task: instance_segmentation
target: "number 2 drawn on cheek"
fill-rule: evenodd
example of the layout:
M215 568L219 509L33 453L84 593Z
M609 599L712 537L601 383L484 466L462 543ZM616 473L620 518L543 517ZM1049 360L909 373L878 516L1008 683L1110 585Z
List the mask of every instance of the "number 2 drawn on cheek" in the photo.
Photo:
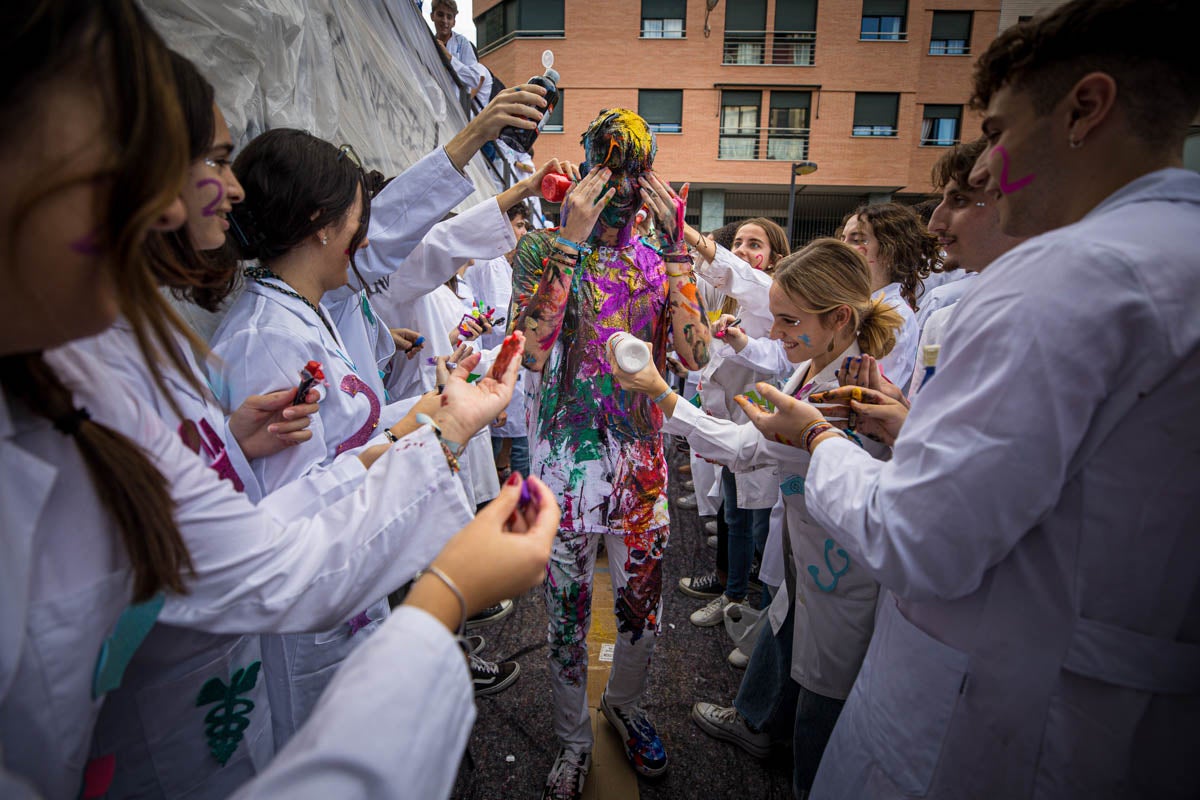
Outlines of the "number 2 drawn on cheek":
M211 185L216 187L217 193L213 200L206 205L202 210L202 215L206 217L214 216L216 207L219 205L225 194L222 182L213 178L206 178L197 182L194 186L198 189Z
M101 251L96 232L90 232L70 242L68 246L74 252L82 255L95 256L101 255Z
M994 149L1002 161L1002 166L998 181L1001 192L1005 194L1012 194L1028 186L1034 180L1035 175L1031 173L1015 181L1010 181L1009 175L1010 163L1010 157L1003 145L997 145Z

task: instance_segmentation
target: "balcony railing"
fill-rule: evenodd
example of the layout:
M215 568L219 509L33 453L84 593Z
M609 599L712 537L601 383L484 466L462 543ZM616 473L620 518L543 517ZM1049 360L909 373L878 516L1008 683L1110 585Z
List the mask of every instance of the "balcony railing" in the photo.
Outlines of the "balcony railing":
M765 65L810 66L814 64L816 33L811 31L725 31L723 65Z
M483 56L501 47L518 38L560 38L564 36L564 30L559 29L555 30L520 30L512 31L491 42L478 48L478 56Z
M718 159L727 160L761 160L800 161L807 160L810 129L788 128L765 128L745 128L724 130L720 132Z

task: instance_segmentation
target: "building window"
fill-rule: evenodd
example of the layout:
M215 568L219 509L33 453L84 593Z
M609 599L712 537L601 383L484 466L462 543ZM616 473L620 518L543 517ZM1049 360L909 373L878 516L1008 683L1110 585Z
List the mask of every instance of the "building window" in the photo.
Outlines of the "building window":
M686 0L642 0L641 38L668 38L672 39L685 38Z
M771 49L771 63L777 65L811 66L814 62L815 50L817 0L776 0L775 12L774 37Z
M973 12L946 12L934 11L933 16L929 55L967 55L970 51L970 38Z
M797 161L806 160L809 134L809 117L811 102L811 92L781 91L771 91L770 100L767 158L773 160Z
M893 137L897 135L897 122L899 95L895 93L856 93L852 135L867 137Z
M494 6L475 18L478 51L481 55L503 45L514 38L549 36L560 37L564 35L564 0L502 0Z
M564 131L563 121L564 90L558 88L558 100L553 109L547 118L542 128L542 132L560 133Z
M682 129L682 90L638 90L638 112L648 124L651 130L657 133L680 133Z
M766 47L766 0L737 0L726 4L723 63L737 65L760 65L765 63Z
M962 107L958 105L937 105L925 104L924 109L920 145L925 146L951 146L958 143L961 120Z
M907 4L906 0L863 0L863 7L860 34L860 40L877 41L905 41L907 37L906 26Z
M724 91L722 95L721 122L718 158L723 159L758 159L759 120L761 101L761 91Z

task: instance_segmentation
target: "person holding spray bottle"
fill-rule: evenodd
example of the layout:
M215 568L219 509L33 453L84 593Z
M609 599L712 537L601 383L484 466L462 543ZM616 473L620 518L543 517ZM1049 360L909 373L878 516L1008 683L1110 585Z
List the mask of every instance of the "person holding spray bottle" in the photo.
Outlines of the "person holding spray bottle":
M660 432L663 417L648 397L622 392L614 382L605 344L614 333L624 332L651 345L654 365L664 367L669 339L687 367L697 369L708 363L710 334L682 234L684 202L651 170L656 147L654 135L640 116L627 109L603 110L581 137L586 157L582 170L566 170L577 182L564 199L562 228L528 233L518 245L514 269L513 312L515 329L525 331L526 405L532 472L543 478L565 508L544 586L549 615L550 673L555 706L553 725L562 747L546 783L543 798L579 798L589 768L592 736L586 696L587 646L594 564L600 537L604 535L615 599L618 637L612 673L600 707L622 740L633 767L646 776L662 775L668 759L653 724L641 707L655 638L661 627L662 558L669 530L666 464ZM653 208L662 235L652 244L634 236L635 213L645 202Z

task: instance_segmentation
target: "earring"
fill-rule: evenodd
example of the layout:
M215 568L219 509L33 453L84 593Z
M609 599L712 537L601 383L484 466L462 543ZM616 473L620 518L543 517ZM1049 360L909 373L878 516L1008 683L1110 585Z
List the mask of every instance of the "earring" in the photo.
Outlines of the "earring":
M1076 140L1072 137L1073 138L1069 138L1069 145L1071 149L1077 149L1081 147L1083 143L1081 140Z
M322 235L322 245L324 246L328 244L328 241L327 236Z
M827 348L827 352L833 352L834 348L834 339L831 339Z

